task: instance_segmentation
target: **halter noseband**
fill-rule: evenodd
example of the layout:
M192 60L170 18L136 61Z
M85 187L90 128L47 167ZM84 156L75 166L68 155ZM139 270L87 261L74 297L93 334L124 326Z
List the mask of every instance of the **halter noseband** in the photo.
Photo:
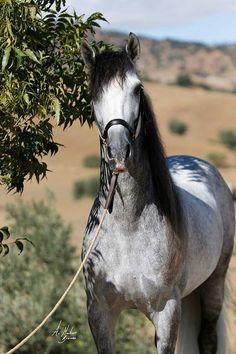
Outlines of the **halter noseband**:
M129 132L132 139L135 139L135 132L125 120L121 119L114 119L110 121L109 121L105 128L102 137L101 135L102 140L106 140L108 137L108 132L109 128L115 125L123 125Z
M140 94L140 100L139 109L137 117L137 123L133 130L132 128L124 119L116 118L118 119L113 119L106 124L103 134L100 135L101 141L104 143L102 144L107 144L106 139L107 141L108 135L108 131L112 126L117 125L122 125L128 130L130 134L131 140L135 140L138 136L140 131L141 125L142 111L141 106L142 108L142 91Z

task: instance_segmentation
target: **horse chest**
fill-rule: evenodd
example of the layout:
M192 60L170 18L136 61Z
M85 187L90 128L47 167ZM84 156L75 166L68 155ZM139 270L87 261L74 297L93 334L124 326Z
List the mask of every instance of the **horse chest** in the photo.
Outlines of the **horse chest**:
M103 294L109 298L122 297L126 302L130 302L138 306L152 302L158 302L158 307L161 308L171 287L171 282L175 276L175 272L171 271L171 278L169 270L170 252L166 246L165 235L159 235L153 231L146 229L145 232L136 232L127 234L113 228L113 232L102 234L98 245L96 249L100 256L94 260L95 264L94 278L99 286L99 291L103 288Z

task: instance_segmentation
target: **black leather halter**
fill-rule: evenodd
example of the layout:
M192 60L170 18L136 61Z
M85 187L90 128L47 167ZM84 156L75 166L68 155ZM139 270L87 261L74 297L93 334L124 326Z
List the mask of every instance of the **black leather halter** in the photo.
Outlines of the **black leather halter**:
M105 128L102 136L101 136L103 140L106 140L108 137L108 132L109 128L115 125L122 125L126 128L127 128L129 132L132 139L136 138L135 137L135 133L128 123L125 120L121 119L114 119L110 121L109 121Z
M113 119L106 124L103 134L100 135L102 143L105 144L108 137L108 131L112 126L117 125L122 125L128 130L130 134L131 140L135 140L136 138L137 129L139 125L140 124L141 124L140 120L141 120L142 107L143 93L141 89L140 95L140 99L138 115L137 115L135 127L133 129L124 119L116 118L118 119Z

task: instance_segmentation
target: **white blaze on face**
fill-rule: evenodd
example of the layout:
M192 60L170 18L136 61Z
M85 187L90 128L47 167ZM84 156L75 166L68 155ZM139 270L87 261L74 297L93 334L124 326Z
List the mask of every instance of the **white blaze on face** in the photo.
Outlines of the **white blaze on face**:
M128 72L125 79L122 84L119 79L114 78L103 90L99 99L94 102L94 108L97 121L99 127L105 127L108 123L110 121L114 119L124 119L132 128L134 125L134 123L137 118L139 110L140 95L137 89L141 84L141 83L137 75L133 72ZM119 126L114 126L113 129L119 129Z

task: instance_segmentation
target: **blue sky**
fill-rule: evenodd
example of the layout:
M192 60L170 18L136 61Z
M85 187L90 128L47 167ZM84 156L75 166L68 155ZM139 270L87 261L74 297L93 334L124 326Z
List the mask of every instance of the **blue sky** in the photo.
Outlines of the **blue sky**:
M209 44L228 43L236 43L236 0L138 0L67 0L67 4L71 9L74 8L78 14L83 14L87 15L97 11L102 12L110 24L102 24L102 27L107 30L113 30L125 32L131 32L156 38L173 38L181 40L190 40L204 42Z

